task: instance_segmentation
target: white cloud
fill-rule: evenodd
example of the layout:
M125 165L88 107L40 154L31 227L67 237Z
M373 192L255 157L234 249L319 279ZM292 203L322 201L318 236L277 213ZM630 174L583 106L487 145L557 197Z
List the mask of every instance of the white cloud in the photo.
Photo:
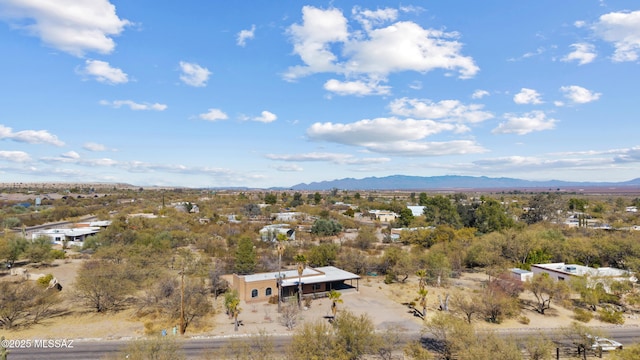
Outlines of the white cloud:
M300 172L304 170L301 166L294 164L288 164L286 165L277 166L276 169L276 170L284 172Z
M105 145L100 144L91 142L88 142L83 145L83 149L94 152L106 151L107 149Z
M237 45L240 46L244 47L246 44L246 40L254 38L255 30L256 29L255 25L252 25L250 30L242 30L238 33L237 38Z
M289 27L288 33L291 37L294 44L294 53L298 54L306 66L297 66L289 68L285 78L292 80L300 77L319 72L332 72L339 71L340 67L333 63L338 59L331 51L330 44L336 42L346 42L349 37L347 26L347 20L343 15L341 11L335 8L327 10L318 9L312 6L304 6L302 10L303 16L302 25L294 24Z
M71 159L79 159L80 157L80 156L77 152L73 151L68 151L70 152L63 153L61 156L61 157Z
M520 92L514 96L513 100L517 104L543 104L542 100L540 99L541 95L535 90L526 88L522 88Z
M386 95L390 93L390 87L381 85L376 82L371 81L367 82L361 81L347 81L343 82L335 79L329 79L324 85L325 90L341 95L354 95L358 96L375 95Z
M200 119L210 121L226 120L228 118L227 114L222 111L222 110L214 108L210 108L207 113L200 114L199 117Z
M329 122L325 123L314 123L307 130L307 135L313 140L320 140L333 142L350 145L365 145L380 142L386 142L408 140L406 141L417 140L445 131L451 131L455 130L455 126L451 124L441 123L430 120L415 120L411 119L403 120L394 117L390 118L379 118L371 120L361 120L354 123L347 124L333 123Z
M543 111L534 111L520 116L513 114L505 114L506 122L500 123L498 127L493 130L492 133L497 134L511 134L524 135L536 131L550 130L554 128L557 121L554 119L548 119Z
M637 61L640 48L640 11L634 11L632 12L613 12L602 15L592 28L596 35L605 41L612 43L615 49L612 59L615 62Z
M277 120L277 116L274 114L266 110L261 112L261 116L257 117L253 117L255 118L251 119L258 122L269 123L273 122Z
M376 9L378 10L363 9L357 6L352 9L352 13L355 19L362 24L366 31L370 31L372 27L381 25L388 22L395 21L398 16L398 10L392 8Z
M477 90L475 90L471 97L474 99L480 99L486 96L489 96L490 94L488 91L479 89Z
M86 60L84 69L80 72L83 74L95 77L97 81L110 84L119 84L128 82L128 75L118 68L111 67L109 63L104 61L96 60Z
M118 35L131 23L127 20L119 18L116 12L116 7L107 0L80 0L33 1L17 0L3 0L0 5L1 16L7 19L13 26L24 30L31 35L38 37L47 45L79 57L90 51L106 54L111 53L115 47L113 37Z
M582 65L590 63L596 58L595 48L592 44L584 43L576 43L570 45L574 50L561 59L561 61L568 62L574 61L578 61L578 65Z
M446 131L460 131L461 127L454 124L442 123L430 120L418 120L410 119L402 120L395 118L378 118L371 120L363 120L350 124L328 123L316 123L307 129L307 135L311 140L332 142L345 145L360 146L370 151L407 156L429 156L449 154L475 153L486 151L472 141L465 140L445 142L420 142L426 137Z
M352 154L331 153L327 153L311 152L313 153L295 154L283 154L285 155L268 154L265 156L269 159L274 160L296 162L329 162L337 164L347 164L351 165L358 164L385 163L391 160L388 158L355 158Z
M457 155L483 153L487 150L473 141L469 140L453 140L455 141L437 142L424 142L402 141L371 144L366 147L371 151L393 155L404 156L436 156Z
M58 146L65 146L64 142L60 141L57 136L54 135L45 130L26 130L15 132L13 132L12 128L0 125L0 140L7 139L12 140L18 142L22 142L32 144L46 144Z
M384 9L375 11L363 10L356 10L354 16L363 24L364 32L358 31L349 32L348 21L340 10L333 8L325 10L310 6L304 6L302 24L292 24L288 31L294 46L293 52L298 55L304 64L289 68L285 75L285 79L292 80L316 73L329 72L351 76L361 76L376 81L383 81L388 74L395 72L412 71L423 73L437 69L448 71L457 71L460 78L469 78L474 76L479 70L471 57L462 56L460 52L462 45L456 39L460 36L454 32L447 33L439 30L425 29L413 22L397 22L385 27L374 27L396 19L396 12L391 9ZM335 52L340 46L343 50Z
M402 98L392 101L389 106L392 114L423 119L441 120L449 122L468 123L478 123L493 118L493 113L482 111L483 105L476 104L465 105L456 100L444 100L436 102L426 99L418 99Z
M99 103L106 106L111 106L115 108L119 108L123 106L126 106L135 111L147 110L160 111L164 111L169 107L165 104L155 103L138 103L131 100L115 100L110 102L102 99Z
M595 93L585 88L575 85L570 86L564 86L559 89L564 93L565 97L575 103L584 104L582 103L587 103L598 100L602 93Z
M185 84L196 87L205 87L211 73L208 69L201 66L195 63L190 63L182 61L179 63L182 73L180 76L180 80L184 82Z
M0 150L0 160L4 161L17 162L29 162L31 159L29 155L25 152L21 151L6 151Z

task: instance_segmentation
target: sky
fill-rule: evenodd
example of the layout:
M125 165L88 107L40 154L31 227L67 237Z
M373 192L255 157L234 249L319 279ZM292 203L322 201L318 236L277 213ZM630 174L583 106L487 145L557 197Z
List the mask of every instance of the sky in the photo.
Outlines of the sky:
M285 187L317 181L397 175L426 176L457 175L519 178L528 180L625 181L640 177L640 2L634 0L413 1L230 1L0 0L0 182L114 182L145 186L224 187Z

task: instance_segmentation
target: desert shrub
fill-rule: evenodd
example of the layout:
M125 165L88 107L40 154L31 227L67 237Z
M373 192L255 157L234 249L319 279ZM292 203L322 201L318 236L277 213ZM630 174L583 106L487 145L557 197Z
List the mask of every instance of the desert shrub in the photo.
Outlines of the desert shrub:
M574 308L573 310L574 316L573 314L574 319L581 322L586 323L592 320L594 316L592 311L591 313L591 311L580 308Z
M521 324L528 325L530 323L530 319L527 316L523 315L519 317L518 320Z
M276 295L272 295L274 296L269 297L268 302L270 304L277 304L278 302L278 296Z
M49 286L50 281L53 279L53 275L51 274L46 274L46 275L39 278L37 280L38 285L45 288Z
M613 309L612 309L605 308L598 311L598 316L599 320L607 323L616 324L620 325L624 323L624 319L623 314L621 311L617 311Z
M389 272L385 275L384 279L384 283L386 284L390 284L394 282L395 280L395 274Z
M51 257L54 259L64 259L66 254L65 253L63 250L57 249L52 249L50 253L51 253Z

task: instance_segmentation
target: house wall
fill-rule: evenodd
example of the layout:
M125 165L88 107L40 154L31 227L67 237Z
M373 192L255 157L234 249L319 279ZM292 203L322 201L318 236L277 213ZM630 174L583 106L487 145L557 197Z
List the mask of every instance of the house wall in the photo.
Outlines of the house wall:
M275 279L263 280L249 282L245 282L245 278L234 273L233 282L233 286L238 292L238 297L248 303L255 302L262 302L267 301L272 296L277 295L277 283ZM271 294L268 296L267 289L271 288ZM257 296L252 296L255 289L257 292Z

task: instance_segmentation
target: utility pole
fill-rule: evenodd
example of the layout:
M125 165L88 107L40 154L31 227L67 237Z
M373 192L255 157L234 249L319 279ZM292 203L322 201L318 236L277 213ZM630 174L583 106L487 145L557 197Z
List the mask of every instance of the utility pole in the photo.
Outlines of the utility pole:
M281 308L282 284L281 263L281 259L284 252L285 247L282 241L278 241L277 247L278 257L278 276L277 280L278 296L278 313L282 312L281 311Z
M186 330L185 325L185 314L184 293L184 267L181 272L181 294L180 315L180 332L183 336Z

